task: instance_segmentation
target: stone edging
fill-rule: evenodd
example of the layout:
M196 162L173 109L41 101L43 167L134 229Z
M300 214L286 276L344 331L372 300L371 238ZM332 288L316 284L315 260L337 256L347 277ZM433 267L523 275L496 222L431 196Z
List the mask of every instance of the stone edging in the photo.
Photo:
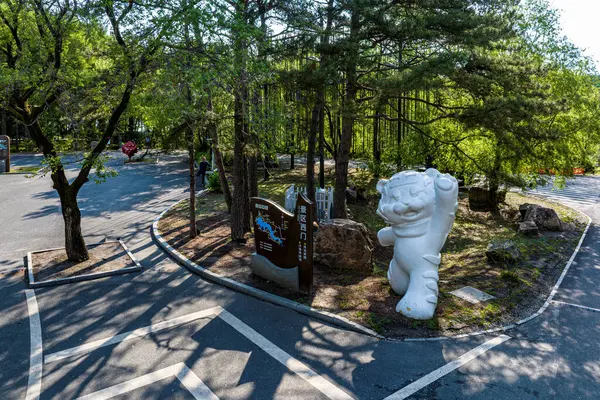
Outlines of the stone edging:
M159 221L167 212L188 198L185 198L175 203L162 212L154 221L152 227L152 235L154 239L173 259L193 272L210 281L248 295L270 303L291 309L300 313L319 320L327 322L340 327L381 339L385 338L372 330L338 315L329 312L316 309L253 287L215 273L197 264L190 260L167 243L160 233L158 227Z
M54 248L31 252L27 252L27 259L25 267L25 277L28 288L36 288L60 285L65 284L93 280L111 276L141 271L143 268L139 262L134 256L122 240L118 239L112 243L118 242L125 251L131 260L134 262L135 266L123 268L117 270L107 271L71 277L35 282L33 273L32 262L32 254L56 250L60 250L65 248ZM107 242L99 243L98 245L112 242ZM89 247L97 246L96 244Z
M537 312L512 324L496 328L456 335L425 338L411 338L397 339L385 337L366 327L330 312L319 310L241 283L215 273L194 263L167 243L159 233L158 224L161 218L170 210L187 199L182 199L165 209L154 221L152 227L152 236L163 249L180 264L203 277L211 281L237 291L280 306L286 307L308 316L357 332L365 334L381 339L393 341L438 341L499 333L513 329L534 319L543 313L550 304L580 249L592 222L591 218L586 215L588 222L578 244L564 268L559 278L547 299Z

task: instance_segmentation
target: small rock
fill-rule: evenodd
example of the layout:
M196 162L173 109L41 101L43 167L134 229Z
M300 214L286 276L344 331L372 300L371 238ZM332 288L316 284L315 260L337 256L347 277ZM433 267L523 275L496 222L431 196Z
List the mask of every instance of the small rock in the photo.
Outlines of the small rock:
M538 205L527 203L525 203L519 206L520 220L523 221L525 220L525 217L527 213L530 209L538 207Z
M518 224L517 232L526 236L537 236L539 231L537 225L532 221L525 221Z
M488 245L486 252L486 256L489 261L493 263L502 264L514 264L518 262L522 257L520 250L518 248L514 242L510 240L507 240L502 242L493 242Z

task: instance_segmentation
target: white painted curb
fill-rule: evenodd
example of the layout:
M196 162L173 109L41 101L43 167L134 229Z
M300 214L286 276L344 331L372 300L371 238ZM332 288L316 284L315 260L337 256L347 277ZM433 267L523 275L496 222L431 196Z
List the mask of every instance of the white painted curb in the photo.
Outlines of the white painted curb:
M181 264L192 271L211 281L262 300L288 308L309 316L331 323L338 326L381 339L393 341L438 341L501 333L511 330L532 320L542 314L553 300L553 298L577 255L592 223L592 219L586 215L588 222L578 244L567 263L547 299L537 312L515 323L491 329L450 336L419 338L409 338L397 339L385 337L366 327L330 312L319 310L238 282L215 273L194 263L167 243L159 232L158 225L161 218L169 211L188 198L184 198L178 201L163 211L154 221L152 227L152 235L161 247Z
M546 300L539 310L531 315L512 324L492 329L451 336L427 338L407 338L403 341L435 341L460 338L504 332L515 328L528 322L534 319L543 313L551 303L564 278L568 272L575 258L580 250L582 244L592 223L592 219L587 215L588 222L584 231L579 241L577 246L571 256L564 268L560 276Z
M291 309L300 313L341 327L347 329L381 339L385 338L372 330L338 315L325 311L320 310L307 306L286 298L261 290L215 273L197 264L190 260L167 243L160 233L158 227L159 221L167 212L188 198L185 198L175 203L163 211L154 221L152 227L152 234L157 243L172 257L179 263L195 273L210 281L270 303Z

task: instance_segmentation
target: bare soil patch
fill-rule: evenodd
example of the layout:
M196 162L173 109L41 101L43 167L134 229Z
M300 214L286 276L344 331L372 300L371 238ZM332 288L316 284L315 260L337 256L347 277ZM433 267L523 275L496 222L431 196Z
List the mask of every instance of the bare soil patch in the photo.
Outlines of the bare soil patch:
M117 242L109 242L87 248L90 258L84 262L76 263L68 260L66 251L62 249L32 253L32 265L35 283L51 280L83 276L103 272L120 270L124 268L135 267L135 264L128 255L124 248Z
M367 274L315 265L313 292L310 296L296 293L252 274L250 268L250 255L254 250L254 242L251 233L245 246L230 241L230 221L221 195L209 194L198 199L197 220L198 237L189 241L187 202L182 203L167 213L160 221L159 228L165 240L188 258L215 273L310 306L332 312L350 319L389 337L429 337L443 335L452 335L509 324L533 313L543 304L575 248L587 221L584 215L562 205L510 192L500 215L469 211L466 198L460 199L456 222L442 251L442 263L440 267L440 296L435 317L426 321L411 320L394 311L401 297L394 293L389 285L386 275L394 248L379 246L376 236L377 230L384 225L375 215L376 199L370 199L362 204L350 205L355 220L366 224L376 245L373 269ZM515 230L518 217L518 206L526 202L544 205L555 209L563 221L569 223L569 229L562 232L547 232L535 238L521 237ZM518 265L489 265L484 252L491 240L514 240L525 257ZM493 295L495 299L474 305L448 293L463 286L471 286ZM285 182L276 181L278 186L285 187ZM272 192L278 197L279 190Z

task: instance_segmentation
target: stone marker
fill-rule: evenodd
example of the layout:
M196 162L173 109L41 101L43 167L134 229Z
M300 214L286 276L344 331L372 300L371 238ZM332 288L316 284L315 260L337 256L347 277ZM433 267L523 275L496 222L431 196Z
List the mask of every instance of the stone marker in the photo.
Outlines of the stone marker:
M475 304L495 298L495 297L491 295L472 287L468 286L456 290L451 292L450 293L471 303Z
M394 246L394 257L390 263L387 276L394 291L403 296L395 310L413 319L428 319L433 317L438 299L438 269L441 259L440 252L452 227L458 205L458 184L456 179L449 175L440 173L434 169L429 169L422 173L411 171L403 171L392 176L390 180L380 180L377 185L377 190L382 194L376 214L382 217L389 226L378 231L378 238L382 246Z

